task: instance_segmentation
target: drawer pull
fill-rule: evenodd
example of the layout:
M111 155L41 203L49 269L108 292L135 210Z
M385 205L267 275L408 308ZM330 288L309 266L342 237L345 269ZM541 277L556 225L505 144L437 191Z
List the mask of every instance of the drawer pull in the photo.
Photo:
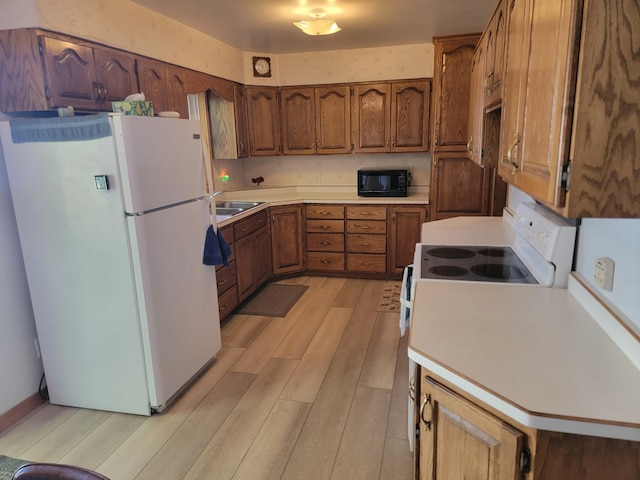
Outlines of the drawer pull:
M331 245L331 242L327 241L321 241L320 244L324 246L328 246Z
M430 395L426 393L425 392L423 404L420 409L420 419L423 423L425 427L428 432L431 428L431 421L424 418L425 408L428 403L430 403Z
M226 283L226 279L220 281L218 281L218 285L222 285Z
M329 264L332 262L329 260L325 259L321 259L320 262L324 264Z
M248 230L249 228L250 227L245 227L240 231L244 232Z
M324 229L328 229L331 227L328 225L322 225L318 228Z
M365 243L360 244L363 246L368 246L371 244Z

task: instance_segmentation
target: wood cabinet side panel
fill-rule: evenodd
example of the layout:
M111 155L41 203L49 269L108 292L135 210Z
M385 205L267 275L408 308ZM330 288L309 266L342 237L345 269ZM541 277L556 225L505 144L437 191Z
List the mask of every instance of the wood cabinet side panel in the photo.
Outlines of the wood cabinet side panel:
M45 93L45 79L42 61L39 51L38 38L35 32L31 29L22 29L18 30L0 30L0 92L0 111L7 113L20 111L45 110L49 108Z
M640 76L640 62L638 58L638 44L634 48L629 40L640 38L640 12L637 2L628 0L604 2L586 1L580 59L580 72L578 82L571 157L573 161L567 215L571 217L640 217L640 103L638 99L638 80Z

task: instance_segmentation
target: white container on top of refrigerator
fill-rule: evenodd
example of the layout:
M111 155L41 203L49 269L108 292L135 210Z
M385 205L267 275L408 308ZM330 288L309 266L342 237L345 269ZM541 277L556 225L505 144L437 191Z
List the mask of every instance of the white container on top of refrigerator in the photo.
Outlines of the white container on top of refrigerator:
M9 122L0 122L0 133L23 253L50 401L55 404L147 415L165 408L215 357L221 346L215 272L215 267L202 265L205 234L211 221L209 201L206 191L198 121L144 117L103 115L60 119L22 120L28 124L23 131L46 131L35 140L13 139ZM108 129L106 136L86 134L96 129ZM80 130L79 140L60 140ZM53 131L58 141L50 141L46 135ZM12 121L14 134L19 127Z

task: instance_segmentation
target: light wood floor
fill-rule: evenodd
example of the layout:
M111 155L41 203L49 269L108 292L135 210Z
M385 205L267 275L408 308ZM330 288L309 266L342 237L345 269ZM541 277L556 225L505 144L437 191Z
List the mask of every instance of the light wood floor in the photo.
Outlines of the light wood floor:
M384 281L307 277L282 281L282 283L304 283L310 287L284 318L235 315L222 326L223 348L213 366L164 413L146 417L57 406L46 404L0 436L0 454L34 461L76 464L96 470L115 480L140 479L285 479L289 480L332 479L410 479L412 458L407 439L407 410L408 368L405 338L399 338L398 313L376 312Z

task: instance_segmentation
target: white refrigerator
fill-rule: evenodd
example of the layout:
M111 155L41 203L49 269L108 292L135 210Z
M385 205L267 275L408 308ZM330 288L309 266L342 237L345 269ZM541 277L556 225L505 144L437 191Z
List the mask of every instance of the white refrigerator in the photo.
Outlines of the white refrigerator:
M162 410L210 364L221 347L215 267L203 265L203 251L207 229L211 223L210 200L206 192L199 122L194 120L103 115L55 119L21 120L0 123L0 138L3 149L36 322L38 340L51 403L72 406L146 415Z

